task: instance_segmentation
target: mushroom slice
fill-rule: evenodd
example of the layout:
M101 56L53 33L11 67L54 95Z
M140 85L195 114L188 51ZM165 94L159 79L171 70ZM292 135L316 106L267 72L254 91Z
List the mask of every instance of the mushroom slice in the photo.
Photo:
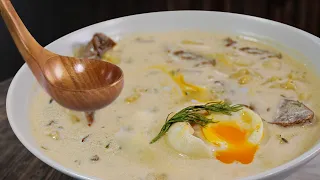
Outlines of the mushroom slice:
M275 124L286 127L288 126L292 126L298 124L302 124L307 122L311 122L311 121L314 117L314 112L307 107L307 106L302 103L298 101L293 100L283 99L280 103L277 110L276 115L272 122L269 123L274 124Z

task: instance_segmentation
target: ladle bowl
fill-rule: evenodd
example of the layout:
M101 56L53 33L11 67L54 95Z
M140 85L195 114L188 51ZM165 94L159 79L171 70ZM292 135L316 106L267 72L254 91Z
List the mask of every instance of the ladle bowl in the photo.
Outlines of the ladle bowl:
M123 72L119 67L111 63L103 61L91 59L82 59L71 57L62 56L49 51L45 49L40 45L36 41L29 32L19 17L11 3L10 0L0 0L0 8L1 14L18 49L39 83L54 100L62 106L72 110L89 112L100 109L108 105L118 97L123 87Z

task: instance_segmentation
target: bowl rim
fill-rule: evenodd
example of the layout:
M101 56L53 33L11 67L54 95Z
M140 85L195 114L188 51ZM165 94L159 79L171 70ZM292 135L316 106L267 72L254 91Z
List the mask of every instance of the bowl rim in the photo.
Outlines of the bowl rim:
M6 100L6 110L9 123L14 133L22 144L34 155L42 161L53 168L63 173L75 178L84 179L99 179L99 178L79 173L73 169L67 168L47 156L42 154L40 150L31 145L23 136L18 129L16 122L18 122L13 120L14 107L14 103L12 100L14 88L17 86L19 80L17 79L21 76L28 70L28 66L25 62L22 67L18 71L15 75L10 84L7 95ZM98 26L104 23L115 23L123 20L129 18L133 18L141 16L146 16L154 14L179 13L203 13L218 14L222 14L226 16L237 16L244 19L248 21L260 21L264 23L267 23L273 26L283 27L300 34L309 39L313 41L320 46L320 38L307 32L292 26L271 20L254 16L235 13L226 12L218 11L196 10L178 10L176 11L163 11L144 13L137 14L126 16L121 17L99 22L90 25L71 32L59 38L45 46L45 48L48 48L58 40L62 40L75 33L89 29L94 26ZM281 173L287 172L300 166L306 163L312 159L320 153L320 142L318 142L310 149L294 159L274 168L264 171L260 173L238 179L241 180L254 180L271 177L275 176Z

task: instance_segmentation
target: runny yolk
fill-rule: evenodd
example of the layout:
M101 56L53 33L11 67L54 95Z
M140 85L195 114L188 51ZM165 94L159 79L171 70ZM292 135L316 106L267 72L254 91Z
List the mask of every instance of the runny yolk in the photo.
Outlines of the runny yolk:
M206 89L196 85L194 85L185 81L183 74L182 74L178 72L173 73L168 71L165 67L161 66L154 66L152 67L161 70L169 75L170 75L171 79L178 85L183 95L186 99L187 100L192 100L192 99L196 100L200 102L207 102L211 100L212 100L212 94Z
M185 82L184 77L183 75L179 74L175 75L171 75L172 78L175 82L180 88L184 96L188 96L191 98L195 99L199 101L205 101L207 100L207 96L206 91L205 89L195 85Z
M243 164L248 164L252 162L256 151L258 147L255 145L247 141L247 132L241 129L237 124L233 123L225 123L219 123L213 124L202 129L204 135L207 140L214 144L220 144L225 143L227 146L225 150L219 150L215 152L216 158L222 162L228 164L237 161Z

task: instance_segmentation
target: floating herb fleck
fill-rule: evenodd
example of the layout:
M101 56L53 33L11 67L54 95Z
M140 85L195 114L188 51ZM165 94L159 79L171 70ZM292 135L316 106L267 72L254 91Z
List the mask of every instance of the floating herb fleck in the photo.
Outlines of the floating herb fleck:
M157 88L153 88L153 92L155 93L159 93L159 90Z
M229 47L235 45L235 44L238 43L229 37L224 40L226 43L226 45L224 46Z
M278 139L280 140L280 144L289 143L289 141L285 138L281 136L283 135L277 135Z
M177 72L178 71L172 70L168 73L170 73L170 75L174 76Z
M48 126L52 126L50 125L55 124L57 123L53 120L51 120L47 125Z
M281 136L281 141L285 143L288 143L288 140L282 137Z
M82 163L80 162L82 161L78 160L73 161L79 165Z
M150 111L153 113L155 113L159 111L159 109L156 105L155 107L153 107Z
M298 106L299 107L303 106L302 105L302 103L298 101L297 100L294 104Z
M214 112L229 115L233 112L237 112L237 111L241 110L243 105L231 105L230 103L224 102L212 102L204 105L202 105L190 106L183 109L169 118L170 114L167 116L165 124L164 124L159 133L150 143L151 144L155 142L161 138L162 136L166 134L166 133L173 124L179 122L186 122L198 124L202 126L205 126L210 123L216 123L202 114L205 112L208 114Z
M93 155L95 156L92 156L90 160L93 161L98 161L100 159L98 155Z
M43 146L40 147L43 148L41 149L47 150L49 149Z
M81 142L84 142L90 135L89 133L88 135L83 138L82 138Z
M110 143L109 143L104 147L107 149L110 147Z
M49 101L49 103L50 105L53 101L52 97Z

